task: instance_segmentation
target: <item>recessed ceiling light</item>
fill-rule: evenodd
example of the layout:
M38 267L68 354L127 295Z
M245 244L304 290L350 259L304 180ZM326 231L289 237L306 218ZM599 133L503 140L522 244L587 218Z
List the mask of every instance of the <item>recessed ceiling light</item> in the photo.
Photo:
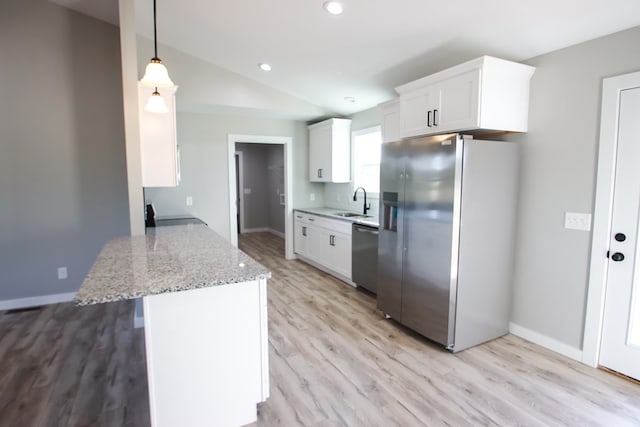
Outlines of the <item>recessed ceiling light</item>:
M354 97L350 96L345 96L344 99L344 101L351 103L355 103L356 101L356 99Z
M265 63L259 63L258 65L261 70L266 71L271 71L272 69L272 68L269 64Z
M329 13L334 15L338 15L342 13L343 11L343 7L341 3L336 1L325 1L323 5L324 9Z

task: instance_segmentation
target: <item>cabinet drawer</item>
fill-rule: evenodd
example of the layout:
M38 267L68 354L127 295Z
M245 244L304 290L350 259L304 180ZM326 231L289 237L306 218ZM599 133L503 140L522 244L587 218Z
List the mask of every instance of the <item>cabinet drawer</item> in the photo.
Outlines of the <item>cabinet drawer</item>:
M351 235L351 222L339 220L336 220L320 216L309 215L307 220L311 224L318 226L334 232L344 234Z

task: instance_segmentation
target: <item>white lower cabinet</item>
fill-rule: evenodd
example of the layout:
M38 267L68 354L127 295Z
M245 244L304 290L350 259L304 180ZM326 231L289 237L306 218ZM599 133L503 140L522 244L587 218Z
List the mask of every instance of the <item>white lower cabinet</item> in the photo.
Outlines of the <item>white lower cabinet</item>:
M307 253L307 247L308 227L306 223L301 221L302 215L296 213L294 224L294 252L305 257Z
M316 215L296 211L294 217L294 252L344 280L351 281L351 223L347 221L336 220Z

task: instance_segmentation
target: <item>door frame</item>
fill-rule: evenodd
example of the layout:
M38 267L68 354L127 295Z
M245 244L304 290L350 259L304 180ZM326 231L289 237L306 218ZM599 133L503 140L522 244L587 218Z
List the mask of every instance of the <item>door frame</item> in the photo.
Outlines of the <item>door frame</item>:
M583 341L582 362L596 368L599 364L607 280L608 262L606 255L609 245L613 213L612 211L618 139L618 126L620 95L622 90L640 87L640 71L604 79L602 87L602 105L596 187L594 210L590 269Z
M236 155L238 158L238 173L234 175L234 179L237 175L238 179L236 183L237 191L237 199L239 203L240 207L240 220L239 218L240 229L236 231L242 234L245 228L244 223L244 185L243 168L244 170L243 161L243 151L235 151L234 156L234 161Z
M285 259L294 259L293 240L293 191L292 187L293 179L292 175L293 171L292 162L293 158L292 147L292 138L283 136L270 136L250 135L228 134L228 162L229 178L228 182L229 188L229 226L230 233L229 240L236 247L238 243L238 233L236 221L235 192L236 185L235 150L235 143L279 144L283 145L284 157L284 180L285 202Z

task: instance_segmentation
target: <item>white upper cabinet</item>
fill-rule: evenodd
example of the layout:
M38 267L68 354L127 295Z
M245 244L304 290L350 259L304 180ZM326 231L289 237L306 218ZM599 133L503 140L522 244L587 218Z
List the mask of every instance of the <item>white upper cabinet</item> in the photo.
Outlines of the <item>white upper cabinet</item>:
M379 105L381 106L382 118L382 143L397 141L401 138L400 133L400 102L398 98Z
M174 187L179 185L179 162L177 146L176 127L175 94L178 86L158 88L168 108L168 113L151 113L143 110L154 89L146 87L138 83L138 100L141 156L142 178L142 187Z
M400 137L404 137L480 129L486 130L524 132L528 129L529 80L535 71L534 67L487 56L479 58L395 88L400 95Z
M351 178L350 169L350 138L351 120L347 119L331 119L308 126L309 134L309 179L313 182L325 182L344 183L349 182Z

